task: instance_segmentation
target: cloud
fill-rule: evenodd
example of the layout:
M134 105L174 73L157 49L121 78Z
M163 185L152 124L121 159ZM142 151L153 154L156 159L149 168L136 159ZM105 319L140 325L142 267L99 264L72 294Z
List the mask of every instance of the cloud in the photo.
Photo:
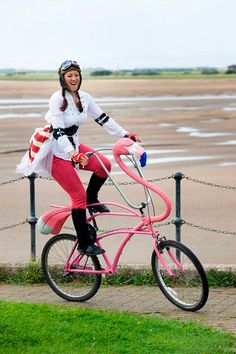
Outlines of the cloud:
M145 67L184 66L199 66L203 65L220 66L226 66L236 61L236 51L234 44L236 0L178 0L87 0L68 1L64 0L21 0L10 0L0 3L1 18L0 27L1 53L0 67L56 69L66 58L78 59L83 67L103 67L115 69L120 68Z

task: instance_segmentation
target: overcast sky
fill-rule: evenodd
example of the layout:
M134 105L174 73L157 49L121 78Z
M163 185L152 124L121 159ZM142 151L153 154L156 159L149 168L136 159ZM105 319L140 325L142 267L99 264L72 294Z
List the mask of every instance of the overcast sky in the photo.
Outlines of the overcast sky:
M190 67L203 66L226 67L231 64L236 64L236 47L235 43L236 31L236 0L76 0L1 0L0 7L1 18L0 23L0 68L35 69L57 69L61 62L67 59L78 60L83 68L92 67L102 67L110 69L118 69L152 67Z

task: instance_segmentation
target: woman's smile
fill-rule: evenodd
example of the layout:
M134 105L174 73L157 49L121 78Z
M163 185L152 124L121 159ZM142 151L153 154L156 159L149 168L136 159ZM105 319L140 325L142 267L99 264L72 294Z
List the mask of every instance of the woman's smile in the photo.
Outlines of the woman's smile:
M70 71L64 75L64 78L66 85L70 91L74 92L77 91L80 83L80 76L77 70L72 70Z

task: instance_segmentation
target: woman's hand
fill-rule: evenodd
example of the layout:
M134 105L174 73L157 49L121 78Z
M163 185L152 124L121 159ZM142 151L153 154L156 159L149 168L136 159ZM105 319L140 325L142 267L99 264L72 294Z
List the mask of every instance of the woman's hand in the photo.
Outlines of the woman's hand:
M73 162L81 164L82 168L88 164L89 159L87 155L83 153L75 152L71 157Z
M135 133L129 133L124 136L125 137L130 138L132 140L136 142L141 142L141 140L137 134Z

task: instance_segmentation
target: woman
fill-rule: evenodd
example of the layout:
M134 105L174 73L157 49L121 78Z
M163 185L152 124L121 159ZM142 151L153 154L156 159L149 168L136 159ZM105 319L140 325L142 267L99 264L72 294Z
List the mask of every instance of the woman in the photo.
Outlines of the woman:
M87 157L85 153L95 150L80 142L78 131L79 126L85 122L88 116L92 117L97 124L101 126L109 133L118 137L129 137L136 141L140 141L138 137L135 133L129 133L118 124L98 107L91 96L87 93L80 90L82 79L80 67L76 61L67 60L61 64L58 71L61 88L52 95L49 102L49 110L46 116L46 120L52 126L52 133L54 140L52 147L53 156L51 168L51 173L53 177L59 184L70 196L72 203L72 218L78 239L79 243L79 250L84 253L92 255L97 255L105 252L95 245L90 243L86 218L86 208L87 204L98 203L98 193L101 187L107 179L107 174L94 156ZM86 191L76 170L81 168L93 172ZM105 205L101 204L90 209L94 212L109 212L109 210ZM110 172L111 168L110 161L101 154L97 153L108 171Z

